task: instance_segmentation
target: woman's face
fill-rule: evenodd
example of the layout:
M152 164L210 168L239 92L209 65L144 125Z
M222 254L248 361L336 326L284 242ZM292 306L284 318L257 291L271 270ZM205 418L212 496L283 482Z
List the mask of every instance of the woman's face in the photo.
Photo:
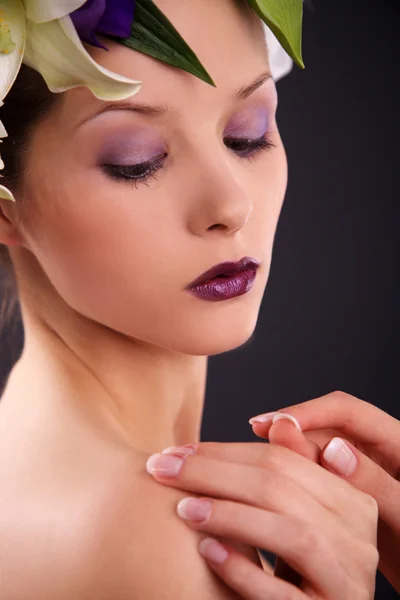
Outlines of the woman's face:
M213 355L242 345L253 333L269 273L273 241L287 183L286 159L275 118L278 97L271 77L247 97L235 100L235 95L270 70L261 22L244 4L231 0L193 0L189 3L177 3L172 0L156 0L198 56L218 86L214 88L189 74L107 40L110 52L90 47L90 54L105 67L143 82L140 92L125 102L125 110L110 110L111 104L96 99L86 88L77 88L64 94L59 107L36 129L30 150L26 181L28 216L23 244L32 252L58 295L76 312L135 339L192 355ZM254 287L245 295L220 302L201 301L183 288L216 263L239 260L246 255L261 261ZM133 109L139 104L157 108L153 111ZM261 147L260 140L271 142Z

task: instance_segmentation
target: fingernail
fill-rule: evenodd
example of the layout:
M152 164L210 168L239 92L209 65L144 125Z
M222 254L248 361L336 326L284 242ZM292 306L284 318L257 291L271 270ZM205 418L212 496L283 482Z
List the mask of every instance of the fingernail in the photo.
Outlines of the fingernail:
M275 410L275 412L272 412L259 415L252 418L249 421L250 424L257 423L266 423L270 421L272 421L273 417L277 414L278 414Z
M196 453L196 446L194 445L186 444L188 445L180 446L172 446L167 448L162 451L162 454L176 454L191 455Z
M273 425L277 420L283 419L290 420L296 427L302 433L302 429L297 419L291 415L284 413L279 412L273 417L272 421Z
M324 460L340 475L349 476L355 471L357 464L357 460L355 455L342 439L338 438L333 438L325 449L323 453Z
M209 560L214 563L220 565L227 559L229 554L227 550L218 542L212 538L203 538L199 545L199 551L201 555Z
M212 506L212 502L207 499L203 499L192 497L185 497L179 501L177 508L177 512L179 516L185 520L188 520L200 523L204 523L208 519L211 514Z
M146 468L147 472L151 475L158 475L164 477L176 477L179 473L182 467L186 457L158 453L150 456L146 463Z

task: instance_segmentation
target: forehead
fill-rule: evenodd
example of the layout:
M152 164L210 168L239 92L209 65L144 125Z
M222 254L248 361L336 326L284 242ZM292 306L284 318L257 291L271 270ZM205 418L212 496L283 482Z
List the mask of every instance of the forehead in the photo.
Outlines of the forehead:
M198 57L215 82L218 88L233 90L259 73L268 69L268 59L264 33L261 21L245 0L190 0L190 2L176 2L176 0L157 0L158 7L162 10ZM159 98L160 88L166 96L170 87L176 90L180 84L187 84L187 88L193 87L200 91L211 87L194 76L141 53L132 50L112 41L103 39L104 44L109 48L109 52L96 48L87 46L88 51L97 62L109 69L131 78L144 81L138 96L155 92ZM153 100L149 97L145 100Z
M133 79L142 81L143 85L137 94L132 98L132 102L153 105L167 105L171 110L171 115L175 112L190 120L194 117L206 119L217 111L223 111L232 101L233 93L256 78L259 74L269 70L268 55L262 22L245 0L192 0L182 3L175 0L157 0L157 4L196 54L216 84L215 88L183 70L171 66L105 38L100 39L110 51L87 45L87 50L94 59L105 68ZM60 107L50 118L58 120L57 128L67 127L71 131L75 125L106 103L98 99L85 87L78 87L64 93Z

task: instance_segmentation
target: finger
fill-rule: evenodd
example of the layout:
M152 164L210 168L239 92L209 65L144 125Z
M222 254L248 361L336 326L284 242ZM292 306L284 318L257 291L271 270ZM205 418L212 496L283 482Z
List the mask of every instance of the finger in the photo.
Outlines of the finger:
M160 483L197 493L234 500L276 512L288 514L309 520L315 520L326 517L325 509L329 510L335 522L345 521L358 537L364 536L366 518L370 516L370 502L365 501L366 495L355 488L347 482L320 466L286 448L264 443L231 443L227 444L209 442L198 444L197 455L176 458L180 464L180 471L173 476L167 474L163 465L158 464L161 458L174 459L172 454L159 454L151 456L147 465L148 472Z
M199 454L191 456L177 456L170 454L156 454L149 458L146 467L149 473L159 482L180 489L210 496L238 501L247 504L307 519L325 515L326 511L314 497L307 491L296 485L294 481L286 478L278 472L274 472L252 465L246 465L233 462L227 462ZM311 462L283 448L275 447L275 450L284 451L312 466ZM322 474L328 475L341 484L346 483L322 468L318 467Z
M332 428L351 440L373 445L379 453L385 456L391 463L393 468L397 469L400 451L400 422L375 406L346 393L339 391L289 407L285 407L282 411L289 414L298 420L303 431L327 429ZM267 416L275 413L266 413L263 417L267 420L257 426L257 431L268 431L271 425L272 416ZM253 419L260 419L264 415L259 415Z
M213 463L214 474L204 472L203 478L220 482L221 472L223 477L228 473L226 463L232 463L249 467L257 467L263 471L270 483L265 485L264 493L269 496L270 503L266 508L273 510L272 506L273 497L282 510L288 501L289 489L284 486L291 482L304 491L308 498L312 498L321 506L325 507L340 519L345 521L358 535L365 535L365 521L362 517L369 518L371 509L369 500L366 495L355 488L349 483L322 467L286 448L271 444L253 442L237 443L202 442L196 445L196 456L211 458L217 461L217 466ZM246 479L233 479L233 484L237 487L236 481L242 481L242 486L252 471L232 471L231 478L242 477ZM266 488L273 487L274 480L272 474L278 476L279 480L285 479L287 484L281 483L269 492ZM215 495L205 489L200 489L199 493ZM280 488L284 497L283 501L278 498ZM261 475L257 475L259 483ZM201 480L197 483L201 487ZM219 460L223 463L218 465Z
M306 580L313 583L323 597L336 598L351 597L344 594L343 582L348 576L341 563L345 563L353 556L357 556L357 560L353 561L355 565L364 558L370 563L373 545L362 544L351 536L343 528L331 527L322 521L319 528L296 518L281 515L235 502L204 497L200 498L186 497L178 502L177 513L183 519L194 529L220 537L239 540L243 543L268 550L282 558ZM375 551L372 558L377 561ZM340 553L340 560L336 559Z
M238 593L240 597L249 600L266 600L266 598L274 598L274 600L309 600L309 596L294 586L262 570L242 555L227 545L223 544L211 537L204 537L199 544L199 551L206 560L211 569L232 589Z
M320 447L312 442L308 441L302 432L298 423L294 422L293 418L287 418L287 415L280 415L278 414L274 420L272 425L268 433L270 443L285 447L314 462L319 463ZM277 557L275 562L274 575L298 587L299 587L302 579L300 574L296 571L281 558Z
M318 463L321 451L319 446L315 443L308 440L304 435L295 425L290 419L284 418L280 418L274 422L270 428L268 434L269 441L274 444L285 447L314 462Z
M249 423L252 425L253 431L258 437L271 440L270 435L272 429L276 429L274 425L281 420L290 420L297 423L300 430L302 429L296 418L286 412L280 412L267 413L264 415L260 415L249 420ZM320 451L323 446L332 438L340 434L340 432L333 429L323 429L321 430L313 430L302 432L306 440L311 443L314 449L300 446L297 449L293 448L295 451L300 450L298 453L310 458ZM288 447L284 442L281 445ZM260 418L260 422L256 420Z
M285 447L314 462L319 463L320 447L306 439L299 425L285 415L277 415L268 433L270 443ZM300 574L296 571L281 558L277 557L275 562L274 575L298 587L299 587L302 579Z
M280 415L278 414L273 421L268 433L269 440L271 443L285 447L310 460L318 464L319 462L321 450L318 444L308 440L297 425L284 414ZM300 585L301 577L296 571L281 558L277 557L274 571L274 575L289 582L298 587Z
M332 472L344 478L355 487L374 498L379 508L379 513L382 519L389 522L398 520L398 515L400 504L400 482L391 477L387 472L357 449L350 442L334 437L324 448L321 455L321 464Z

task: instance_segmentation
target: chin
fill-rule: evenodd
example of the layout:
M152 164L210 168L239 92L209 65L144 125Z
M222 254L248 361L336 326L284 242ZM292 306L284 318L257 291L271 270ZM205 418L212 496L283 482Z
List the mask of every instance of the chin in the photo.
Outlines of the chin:
M183 354L194 356L210 356L219 354L233 350L247 343L254 333L257 323L258 315L258 311L248 309L234 314L226 315L221 314L219 318L215 315L206 322L204 318L193 321L190 327L181 327L175 331L175 335L169 338L169 344L165 344L166 347Z
M230 300L215 303L194 299L195 305L190 300L190 309L187 304L179 314L179 324L176 322L175 334L169 338L171 343L172 339L177 351L189 355L210 356L219 354L233 350L247 343L252 337L255 331L269 273L265 273L249 293Z
M214 337L203 344L203 351L199 354L210 356L216 355L231 351L244 345L252 338L255 330L255 324L253 328L237 330L225 336Z

